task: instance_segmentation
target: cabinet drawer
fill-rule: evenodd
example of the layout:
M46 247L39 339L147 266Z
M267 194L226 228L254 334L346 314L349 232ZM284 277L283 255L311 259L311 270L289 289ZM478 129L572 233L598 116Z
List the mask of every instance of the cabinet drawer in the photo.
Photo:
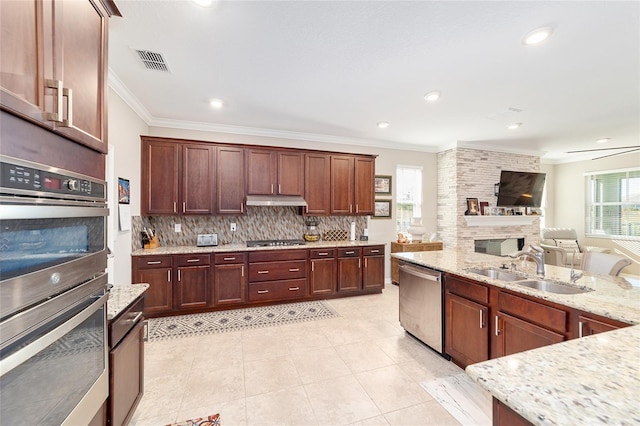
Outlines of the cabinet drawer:
M342 258L349 257L359 257L361 249L359 248L339 248L338 251L338 257Z
M503 312L508 313L525 320L536 323L549 329L564 333L566 330L566 321L567 313L564 311L507 293L500 291L498 299L498 308Z
M371 256L384 255L385 251L385 250L384 246L374 246L370 247L364 247L363 250L363 255L366 256Z
M216 265L223 264L234 264L245 263L247 257L247 253L235 252L234 253L214 254L214 261Z
M296 261L274 262L258 262L249 264L249 282L270 281L288 279L303 278L307 276L306 269L306 260L300 260Z
M109 323L109 346L112 350L135 325L143 317L144 299L142 296L130 307Z
M249 284L249 301L253 302L258 301L277 300L303 297L306 295L307 279L297 279L295 280L286 280L273 282L255 283Z
M331 249L310 249L309 251L309 255L311 259L333 258L335 255L336 250L333 248L329 248Z
M172 256L136 256L134 262L137 269L146 269L168 267L172 266Z
M276 250L256 252L249 252L249 262L268 262L272 261L295 260L306 260L307 256L307 250L294 250L285 249L281 250Z
M206 255L178 255L174 256L175 265L173 266L179 267L183 267L205 265L210 265L210 255Z
M447 291L477 302L487 304L489 303L489 288L483 285L466 281L447 275L445 278L445 283Z

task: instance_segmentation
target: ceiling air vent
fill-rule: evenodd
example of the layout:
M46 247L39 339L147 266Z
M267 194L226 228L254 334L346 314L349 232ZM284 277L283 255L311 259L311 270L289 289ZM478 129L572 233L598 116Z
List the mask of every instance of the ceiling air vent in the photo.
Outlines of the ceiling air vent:
M166 72L170 72L167 64L162 54L157 52L154 52L146 50L141 50L135 49L135 51L145 67L145 68L153 70Z

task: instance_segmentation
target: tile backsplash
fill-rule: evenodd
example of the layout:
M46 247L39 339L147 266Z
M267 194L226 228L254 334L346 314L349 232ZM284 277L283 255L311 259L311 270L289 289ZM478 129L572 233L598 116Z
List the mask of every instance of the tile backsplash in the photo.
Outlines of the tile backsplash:
M248 240L289 239L302 239L306 229L305 221L311 218L300 215L297 207L247 207L246 214L241 216L138 216L132 217L132 250L142 249L140 235L143 227L149 227L155 230L162 246L173 246L196 245L197 234L217 233L219 244L232 243L231 223L236 223L237 229L233 238L234 243L243 243ZM352 222L356 222L356 238L362 235L367 224L367 216L317 216L313 218L319 222L317 229L320 234L326 231L338 229L348 231ZM181 232L174 232L174 224L181 224Z

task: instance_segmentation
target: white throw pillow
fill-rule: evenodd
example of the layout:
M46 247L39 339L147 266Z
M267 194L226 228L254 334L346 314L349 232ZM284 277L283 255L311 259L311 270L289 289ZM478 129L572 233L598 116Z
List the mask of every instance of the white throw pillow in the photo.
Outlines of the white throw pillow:
M562 239L554 239L556 246L567 250L571 250L579 253L581 251L577 241L576 240Z

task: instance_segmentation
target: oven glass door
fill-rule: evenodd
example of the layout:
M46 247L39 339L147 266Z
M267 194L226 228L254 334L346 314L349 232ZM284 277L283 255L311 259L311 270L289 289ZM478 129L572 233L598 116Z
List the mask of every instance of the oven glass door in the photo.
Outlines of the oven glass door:
M69 419L89 421L108 396L108 375L106 365L106 296L104 291L84 299L34 331L21 340L2 350L0 364L1 377L0 384L0 418L3 424L55 424L72 423Z
M106 219L108 211L104 204L89 206L77 206L69 205L55 206L47 205L1 204L0 209L0 318L4 318L27 307L60 293L93 277L97 271L103 271L106 267Z

